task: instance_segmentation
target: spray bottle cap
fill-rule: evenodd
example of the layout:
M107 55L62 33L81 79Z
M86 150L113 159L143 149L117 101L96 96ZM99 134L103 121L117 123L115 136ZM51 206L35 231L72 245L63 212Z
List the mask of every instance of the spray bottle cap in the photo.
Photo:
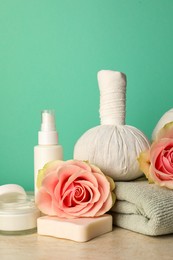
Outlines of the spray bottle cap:
M56 130L55 119L55 114L53 110L46 110L42 111L42 118L41 129L38 134L38 144L41 145L57 145L58 143L58 134Z

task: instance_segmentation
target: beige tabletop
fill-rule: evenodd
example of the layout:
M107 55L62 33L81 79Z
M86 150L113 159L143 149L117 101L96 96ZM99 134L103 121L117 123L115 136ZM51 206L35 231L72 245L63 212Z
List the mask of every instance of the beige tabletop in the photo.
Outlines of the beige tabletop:
M37 259L42 260L69 260L72 259L79 260L87 259L85 260L109 259L124 260L139 259L164 260L173 259L173 235L169 235L157 237L152 237L146 236L123 229L114 227L113 231L103 235L84 243L80 243L72 241L37 235L37 234L22 235L14 236L0 235L0 260L33 260Z

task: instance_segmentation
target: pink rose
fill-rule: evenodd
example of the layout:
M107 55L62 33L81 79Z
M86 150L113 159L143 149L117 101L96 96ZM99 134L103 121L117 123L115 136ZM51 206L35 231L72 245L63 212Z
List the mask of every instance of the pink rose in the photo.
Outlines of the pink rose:
M157 183L158 185L167 187L168 188L173 189L173 122L167 124L161 129L156 137L156 139L153 143L148 151L141 153L139 159L138 159L140 166L141 169L149 180L151 182Z
M95 166L82 161L72 160L66 162L60 161L56 161L46 164L43 169L39 171L38 178L38 186L39 190L36 196L36 203L38 207L43 213L48 215L62 217L66 218L87 217L93 217L102 215L110 209L113 205L115 200L114 195L112 191L115 187L114 181L110 177L106 176Z

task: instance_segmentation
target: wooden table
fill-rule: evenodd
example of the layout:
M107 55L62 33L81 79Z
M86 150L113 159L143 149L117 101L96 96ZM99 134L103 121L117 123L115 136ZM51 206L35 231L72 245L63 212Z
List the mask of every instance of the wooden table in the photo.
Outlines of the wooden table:
M123 229L116 227L115 226L112 232L111 232L84 243L79 243L72 241L37 235L37 233L26 235L10 236L0 235L0 260L33 260L37 259L42 260L73 260L93 259L91 260L104 259L128 260L135 259L140 260L144 259L159 260L173 260L173 234L159 237L152 237L146 236Z

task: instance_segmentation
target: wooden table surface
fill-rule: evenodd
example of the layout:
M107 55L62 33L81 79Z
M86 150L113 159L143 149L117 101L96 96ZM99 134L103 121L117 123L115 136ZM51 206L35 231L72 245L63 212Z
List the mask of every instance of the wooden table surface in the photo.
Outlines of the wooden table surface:
M52 237L41 236L36 233L32 234L14 236L0 235L0 260L33 260L37 259L42 260L68 260L72 259L77 260L90 259L94 260L101 259L111 259L122 260L129 259L127 260L135 259L140 260L144 259L159 260L157 259L164 260L173 259L173 234L159 237L151 237L140 234L116 227L114 227L113 231L93 239L84 243L80 243L68 240L54 238Z

